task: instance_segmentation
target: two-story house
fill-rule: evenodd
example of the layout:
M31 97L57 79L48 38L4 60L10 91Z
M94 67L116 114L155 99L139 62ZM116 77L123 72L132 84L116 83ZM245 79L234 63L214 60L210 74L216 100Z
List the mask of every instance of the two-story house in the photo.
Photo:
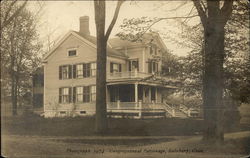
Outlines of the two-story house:
M156 117L172 114L172 109L163 102L163 93L172 88L176 88L173 84L176 80L164 78L158 75L161 71L161 62L162 53L167 50L165 45L157 33L146 34L141 42L130 42L116 38L108 40L107 53L107 108L109 116L130 116L136 118L155 116ZM90 35L89 26L89 16L80 17L80 27L79 32L73 31L69 31L58 43L44 58L44 111L45 117L70 116L82 116L95 114L96 84L96 61L97 57L96 50L96 38Z

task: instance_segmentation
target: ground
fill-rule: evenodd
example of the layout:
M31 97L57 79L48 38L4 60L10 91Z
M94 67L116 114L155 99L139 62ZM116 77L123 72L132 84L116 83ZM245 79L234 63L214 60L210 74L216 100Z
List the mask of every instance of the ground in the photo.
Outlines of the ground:
M10 157L23 157L27 158L32 157L92 157L96 158L101 157L114 158L118 157L127 158L139 158L143 157L148 158L164 157L171 158L185 157L190 158L209 158L213 157L222 158L242 158L250 154L250 130L249 117L242 118L241 125L229 129L225 129L225 140L223 144L207 144L201 141L202 130L204 125L202 119L176 119L172 118L166 119L148 119L144 120L122 119L109 119L109 131L103 135L99 135L94 132L94 117L64 118L45 119L31 114L27 114L23 116L11 117L6 117L1 119L2 145L1 156ZM248 116L247 110L243 108L244 116Z
M243 132L239 132L226 134L225 145L215 145L213 146L202 143L200 136L184 136L180 137L170 136L146 136L141 137L135 136L120 137L104 136L106 137L96 136L69 137L63 136L32 136L10 135L4 135L2 142L2 155L8 157L81 157L103 157L112 158L121 157L125 158L136 157L140 158L141 157L149 158L162 157L174 158L178 157L201 158L209 158L213 157L222 158L237 158L245 156L250 153L250 148L247 149L247 144L249 148L250 136L250 131ZM156 141L151 144L145 142L162 139L165 141L158 142Z

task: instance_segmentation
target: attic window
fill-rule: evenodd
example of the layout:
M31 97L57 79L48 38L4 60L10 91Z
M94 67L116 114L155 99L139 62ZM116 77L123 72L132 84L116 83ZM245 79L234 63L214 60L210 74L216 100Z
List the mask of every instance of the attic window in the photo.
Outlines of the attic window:
M68 56L76 56L76 50L69 50L68 52Z

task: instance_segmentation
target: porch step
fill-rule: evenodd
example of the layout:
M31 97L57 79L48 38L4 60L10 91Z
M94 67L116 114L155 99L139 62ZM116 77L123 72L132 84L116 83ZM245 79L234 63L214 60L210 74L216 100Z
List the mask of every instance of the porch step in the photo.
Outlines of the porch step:
M175 116L173 117L184 118L188 118L187 114L186 114L183 112L177 109L175 109Z

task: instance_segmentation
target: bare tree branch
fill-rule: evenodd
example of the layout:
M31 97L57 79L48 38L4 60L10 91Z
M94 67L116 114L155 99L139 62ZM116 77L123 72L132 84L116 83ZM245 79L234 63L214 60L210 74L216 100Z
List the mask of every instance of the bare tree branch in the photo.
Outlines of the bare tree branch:
M121 5L126 1L124 0L119 0L121 1L117 1L117 4L113 18L109 26L105 35L105 37L106 41L107 41L112 30L116 22L119 12Z
M201 4L201 0L192 0L196 8L201 20L203 25L205 26L206 24L207 18L205 10L204 11Z
M148 26L145 30L140 33L140 36L137 37L137 39L135 39L135 41L142 37L152 26L159 22L163 20L176 19L182 19L186 18L184 19L196 17L199 15L193 15L191 16L178 17L174 17L160 18L158 19Z

